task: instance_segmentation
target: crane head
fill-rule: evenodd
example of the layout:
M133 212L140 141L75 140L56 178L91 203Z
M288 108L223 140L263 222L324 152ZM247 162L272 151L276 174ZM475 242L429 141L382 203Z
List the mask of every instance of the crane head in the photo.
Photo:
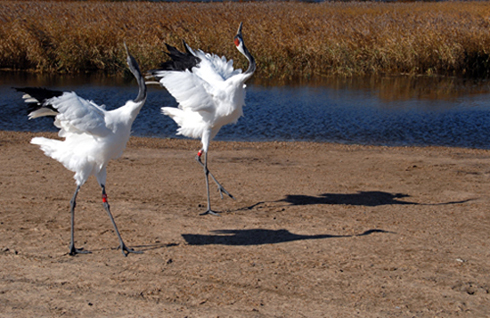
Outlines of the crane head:
M128 66L133 74L136 76L140 74L139 66L135 59L134 58L130 53L128 48L125 42L124 41L124 46L127 56L127 62Z
M256 64L255 61L253 57L245 46L242 34L242 30L243 22L241 22L238 29L237 33L234 38L234 42L238 51L244 55L249 61L250 62L249 67L245 73L245 74L249 74L250 77L254 72L256 68Z
M138 95L134 101L135 102L140 102L146 100L147 91L146 84L142 75L138 64L134 57L130 54L129 50L125 42L124 43L124 47L126 51L127 57L127 62L129 69L136 79L138 83L139 87L139 91Z
M237 49L241 51L241 49L243 46L242 28L243 22L241 22L238 29L237 33L234 38L234 42L237 48Z

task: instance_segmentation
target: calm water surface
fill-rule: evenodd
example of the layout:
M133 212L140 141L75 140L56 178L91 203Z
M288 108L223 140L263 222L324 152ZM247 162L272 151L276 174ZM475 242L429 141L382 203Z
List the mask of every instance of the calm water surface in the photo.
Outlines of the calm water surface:
M253 81L248 84L244 118L240 118L237 124L223 127L215 139L220 140L253 141L310 141L394 146L407 145L438 145L490 149L490 84L484 81L477 82L456 79L391 77L377 78L333 79L304 83L274 83ZM20 94L11 87L42 86L59 90L74 90L81 96L100 104L105 104L107 109L117 108L137 95L137 87L130 77L126 79L95 76L72 77L68 76L45 76L17 73L0 73L0 130L29 131L57 131L49 117L27 121L27 111ZM151 86L148 93L148 100L133 126L133 135L163 138L176 137L176 124L169 118L160 114L160 106L176 106L175 100L162 88Z

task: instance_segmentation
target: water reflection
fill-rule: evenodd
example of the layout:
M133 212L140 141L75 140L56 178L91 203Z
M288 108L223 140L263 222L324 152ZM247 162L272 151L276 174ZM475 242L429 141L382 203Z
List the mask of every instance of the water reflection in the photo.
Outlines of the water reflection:
M295 140L383 145L438 145L483 148L488 149L490 144L490 84L484 80L479 82L455 78L391 77L341 78L336 77L305 81L267 81L255 79L248 84L245 115L237 124L223 127L216 139L221 140L263 141L278 140L290 141ZM76 91L79 95L112 109L137 96L137 86L130 75L123 77L110 77L98 75L61 76L23 73L0 73L0 130L56 131L49 117L28 121L20 94L11 89L12 86L43 86L55 89ZM176 106L176 101L163 89L153 86L149 88L148 101L133 125L133 136L175 137L176 125L171 119L160 114L160 106Z
M371 76L367 77L327 77L314 79L270 80L253 79L254 84L266 87L277 86L302 87L306 86L311 87L327 87L334 90L341 90L364 91L375 93L378 98L383 102L404 101L416 99L419 100L447 100L451 101L464 96L472 96L490 93L490 82L486 80L467 79L452 77L426 77L418 76L414 77L402 76Z
M24 72L16 72L0 71L0 86L6 86L10 87L15 86L32 86L36 87L40 86L51 87L61 87L59 88L70 87L97 86L117 86L136 85L133 82L134 78L129 70L121 76L111 76L101 73L71 75L57 74L47 74Z

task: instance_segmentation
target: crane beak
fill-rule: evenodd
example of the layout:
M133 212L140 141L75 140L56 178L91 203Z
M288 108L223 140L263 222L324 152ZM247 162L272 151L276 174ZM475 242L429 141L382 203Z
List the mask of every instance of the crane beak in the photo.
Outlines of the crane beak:
M123 42L124 46L127 56L127 63L130 68L130 69L135 67L138 68L138 72L139 71L139 67L133 56L129 53L129 50L125 42Z
M242 31L243 22L241 22L238 29L237 34L238 35L240 35L241 37Z
M125 42L123 42L124 46L125 49L128 56L130 55L129 52L128 48Z

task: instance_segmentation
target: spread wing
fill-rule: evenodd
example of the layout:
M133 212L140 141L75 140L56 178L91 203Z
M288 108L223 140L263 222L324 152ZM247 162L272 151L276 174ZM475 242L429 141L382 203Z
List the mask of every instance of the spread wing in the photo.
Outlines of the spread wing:
M163 69L159 70L150 71L177 101L180 109L190 109L193 111L201 111L212 112L218 104L225 81L233 75L241 73L241 70L233 70L233 60L227 61L225 57L220 58L212 54L207 54L199 50L195 52L184 42L186 52L180 52L174 47L167 45L168 53L171 59L161 65Z
M218 55L206 53L200 50L198 50L195 54L201 61L199 68L192 69L196 74L210 83L214 81L225 81L235 75L242 73L241 69L234 70L233 65L233 60L227 60L224 56L220 57Z
M184 109L188 108L194 111L203 111L212 112L214 109L214 102L213 97L210 93L211 88L208 84L195 74L188 70L176 72L174 71L163 71L162 77L160 82L176 100L179 104L179 108Z
M30 104L29 107L31 111L29 114L29 119L45 116L56 116L55 124L60 130L59 136L64 137L69 133L73 133L78 134L85 133L100 137L110 134L111 130L106 126L105 117L105 110L91 101L86 100L80 97L74 92L68 92L54 91L41 88L17 88L17 90L26 93L23 97L26 103Z

